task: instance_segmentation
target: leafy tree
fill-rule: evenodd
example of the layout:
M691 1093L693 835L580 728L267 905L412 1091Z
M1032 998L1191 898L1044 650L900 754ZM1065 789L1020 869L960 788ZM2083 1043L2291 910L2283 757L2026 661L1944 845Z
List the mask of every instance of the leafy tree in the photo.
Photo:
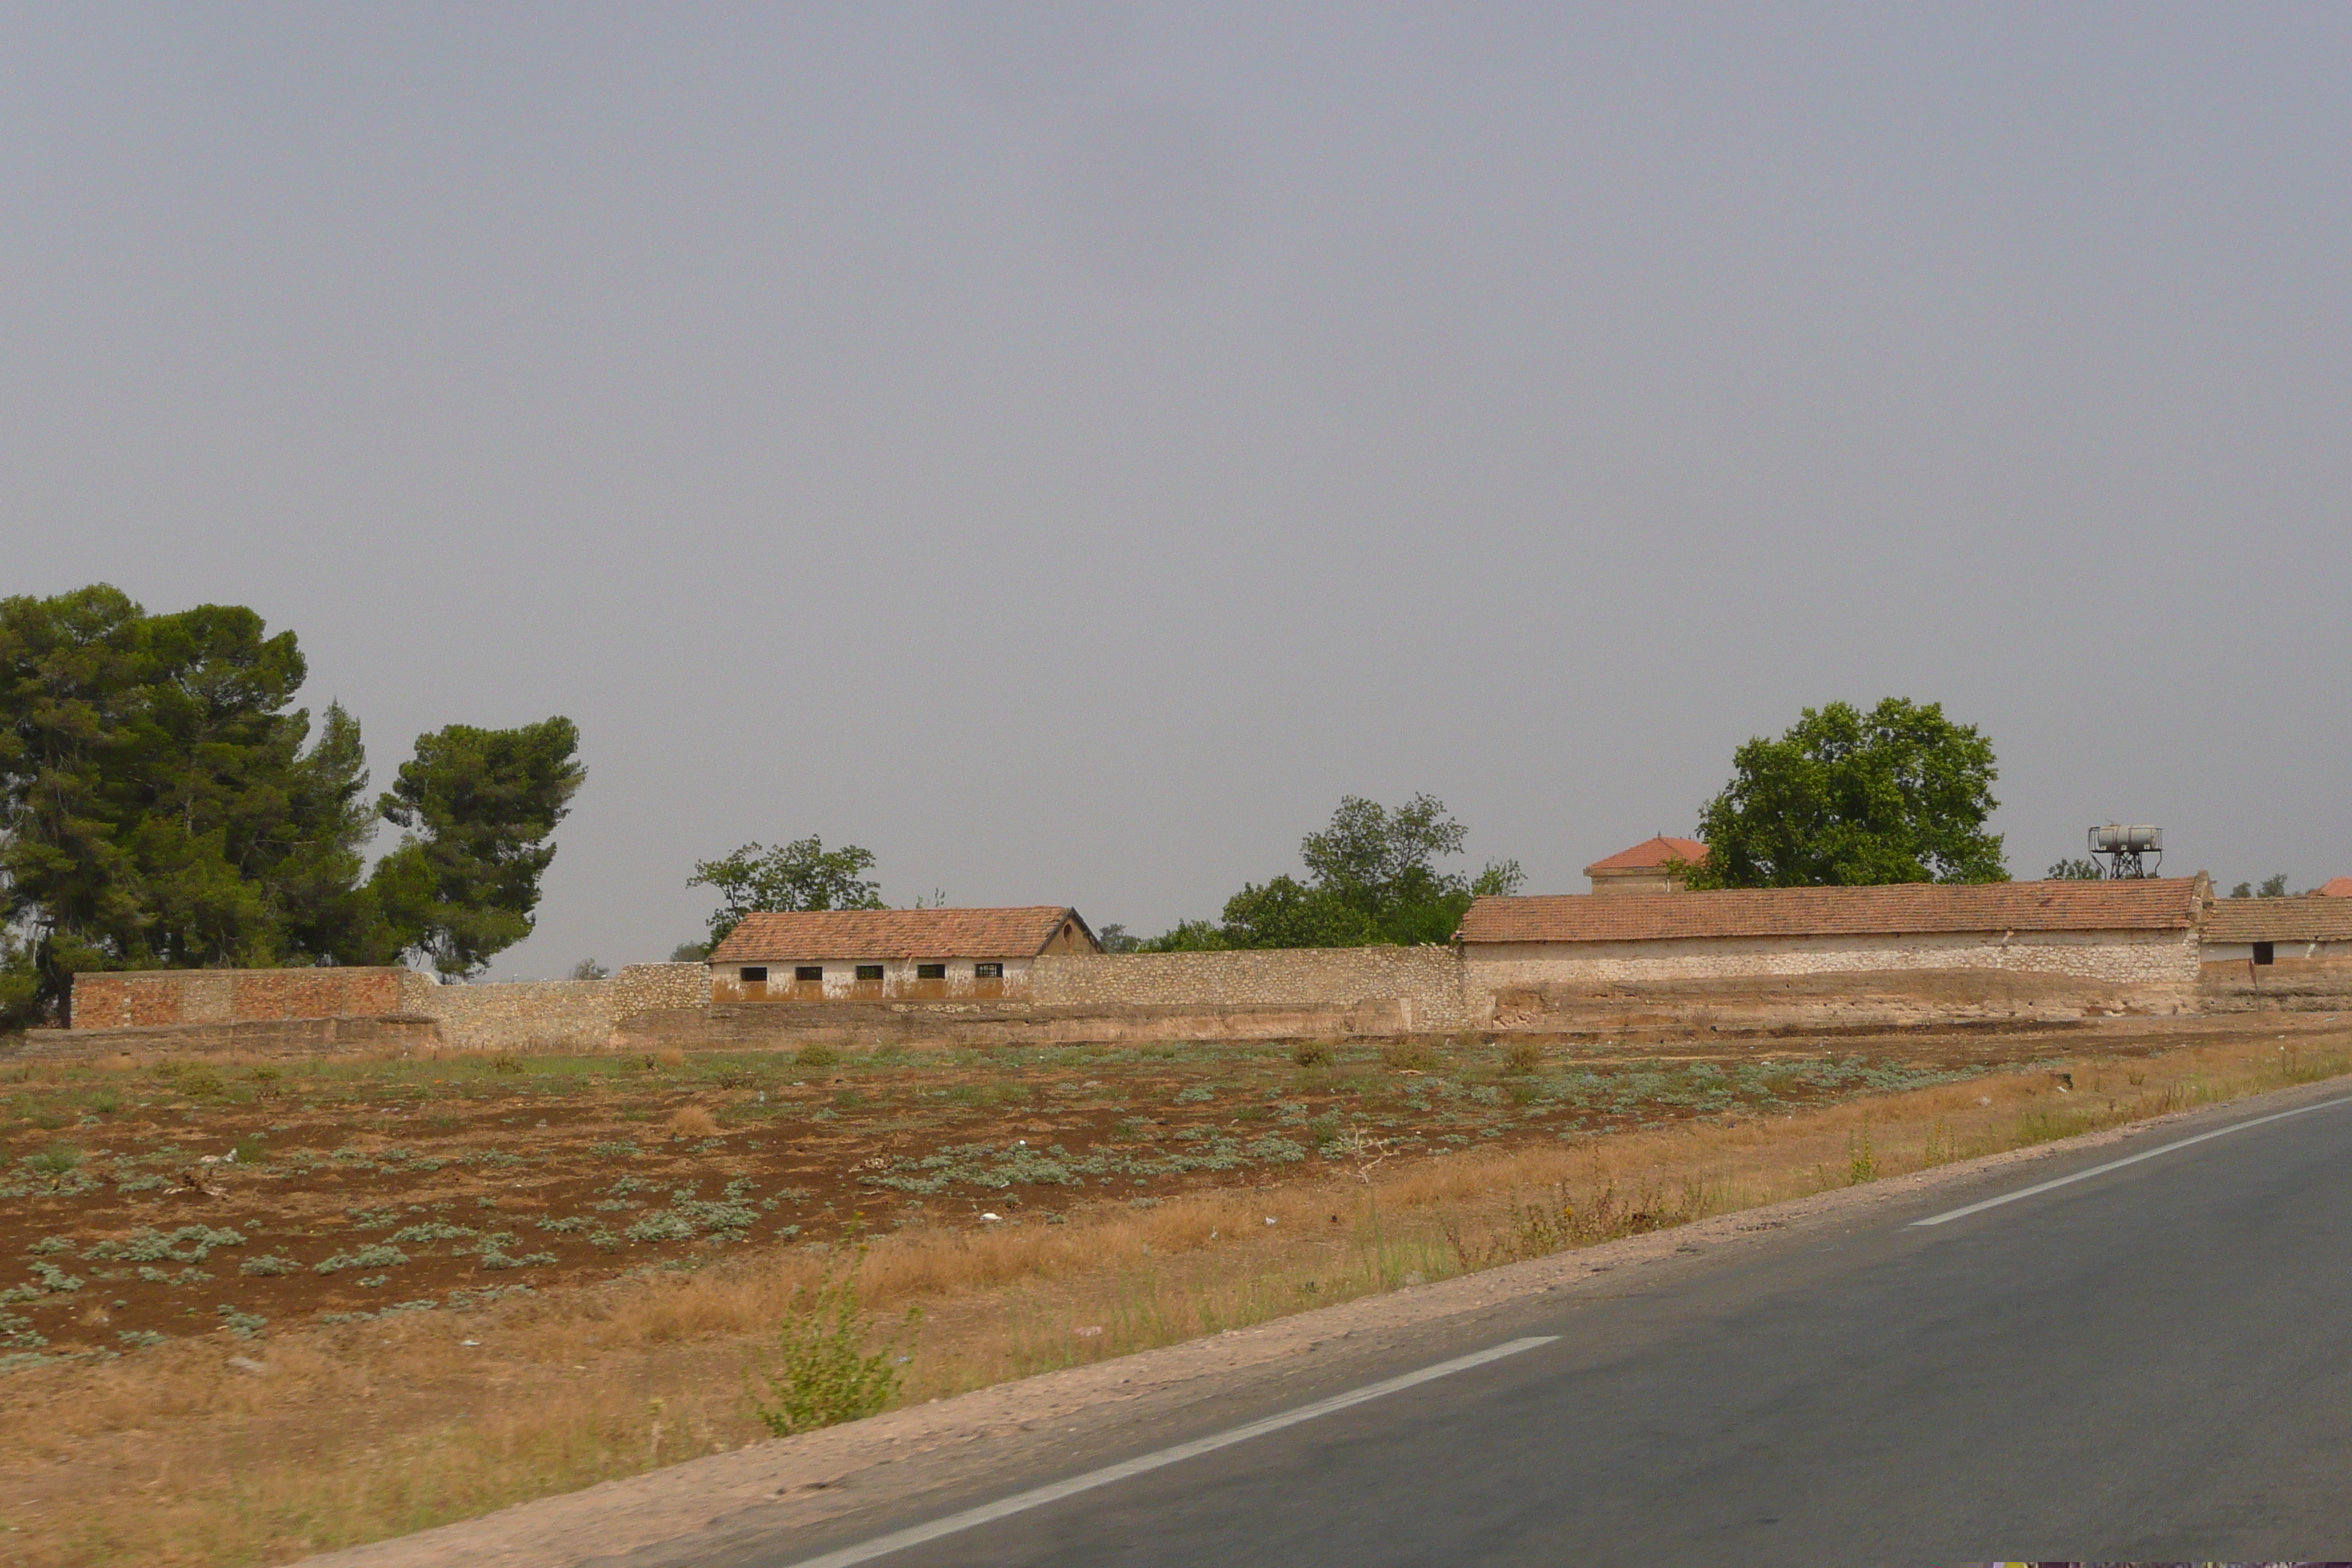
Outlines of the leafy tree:
M1109 922L1099 928L1096 932L1097 943L1105 953L1130 953L1140 950L1143 942L1129 932L1124 923Z
M1196 919L1183 921L1159 936L1140 941L1133 951L1148 952L1226 951L1237 945L1228 940L1223 928L1214 921Z
M2230 896L2233 898L2280 898L2287 896L2287 878L2283 872L2266 879L2258 889L2247 882L2242 881L2233 888Z
M709 918L709 946L715 949L747 914L756 912L884 908L877 882L864 878L877 861L872 852L850 844L827 852L817 836L770 850L755 841L719 860L698 862L688 887L709 886L718 889L723 901Z
M1217 948L1329 947L1450 942L1474 896L1515 892L1525 879L1517 861L1492 862L1475 879L1437 869L1434 860L1462 852L1467 830L1447 814L1443 803L1424 793L1392 809L1363 797L1344 796L1326 829L1305 837L1300 854L1312 880L1303 882L1287 873L1244 888L1227 900L1220 924L1191 921L1143 945L1151 951L1187 951Z
M1341 947L1365 945L1381 941L1376 921L1360 907L1328 886L1305 884L1285 873L1262 885L1247 884L1225 902L1221 931L1228 944L1237 948Z
M114 587L99 584L54 597L0 599L0 1026L55 1010L77 971L120 968L383 963L416 945L460 955L463 973L529 930L549 832L580 780L567 720L509 732L453 729L425 739L394 792L372 804L360 725L332 702L317 723L292 701L308 672L294 633L270 634L251 609L224 605L152 616ZM381 815L421 829L363 882L364 852Z
M384 818L410 831L378 865L370 883L397 949L425 954L444 975L467 978L482 970L496 953L530 935L541 878L556 853L550 838L586 775L577 758L578 731L569 719L558 717L505 731L455 724L417 738L415 753L378 804Z
M355 962L375 952L366 900L354 890L372 824L358 725L337 705L328 707L314 742L308 712L289 707L307 671L293 634L266 635L261 618L243 607L207 605L171 616L149 616L120 591L101 584L48 599L0 600L0 918L20 933L0 1021L53 1006L78 969ZM20 978L27 968L36 976L28 1000Z
M1843 701L1804 712L1780 740L1751 739L1735 752L1735 776L1702 811L1699 835L1709 847L1704 862L1679 868L1693 888L1738 888L1925 882L1968 883L2006 880L2001 837L1984 827L1997 803L1990 790L1998 773L1990 743L1976 728L1948 721L1939 705L1889 698L1865 714Z
M2105 879L2105 871L2096 859L2089 858L2061 858L2045 871L2045 879L2066 879L2100 880Z
M35 963L31 951L15 931L0 925L0 1029L39 1016L44 976Z

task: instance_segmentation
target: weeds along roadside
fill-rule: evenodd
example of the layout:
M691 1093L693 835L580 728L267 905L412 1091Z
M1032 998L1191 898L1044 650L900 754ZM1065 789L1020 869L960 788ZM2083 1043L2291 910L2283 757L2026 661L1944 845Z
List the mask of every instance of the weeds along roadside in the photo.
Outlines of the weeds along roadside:
M122 1561L213 1564L276 1560L432 1525L763 1437L741 1373L787 1313L794 1291L821 1288L824 1259L780 1252L706 1270L510 1302L459 1323L408 1320L272 1339L266 1377L225 1370L218 1345L190 1342L111 1367L42 1369L13 1380L6 1422L19 1460L0 1467L5 1561L31 1564ZM1081 1215L1066 1226L902 1234L875 1241L857 1277L864 1307L887 1320L923 1307L901 1397L915 1402L1622 1236L2352 1071L2341 1035L2284 1050L2250 1041L2144 1058L2055 1064L2063 1072L2009 1073L1727 1126L1688 1125L1494 1156L1468 1153L1399 1166L1370 1139L1351 1149L1352 1175L1264 1190L1231 1190Z

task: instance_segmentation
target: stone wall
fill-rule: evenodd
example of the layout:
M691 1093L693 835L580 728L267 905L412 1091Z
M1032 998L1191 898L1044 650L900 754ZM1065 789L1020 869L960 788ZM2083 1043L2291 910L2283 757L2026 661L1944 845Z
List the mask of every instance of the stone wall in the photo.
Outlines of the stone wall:
M1930 933L1899 936L1747 937L1569 943L1482 944L1468 950L1465 970L1472 986L1485 989L1547 981L1627 982L1864 972L1978 968L2068 975L2105 983L2195 984L2200 953L2194 932L2171 931L2112 932Z
M195 1026L214 1032L185 1037L194 1048L226 1048L216 1026L295 1021L404 1018L431 1021L441 1043L461 1049L603 1048L621 1019L644 1011L702 1006L709 998L707 970L700 963L629 965L607 980L441 985L431 974L394 967L326 967L261 970L194 970L91 973L74 977L70 1026L74 1032Z
M1479 944L1465 959L1465 990L1483 1009L1480 1020L1505 1028L1611 1027L1683 1017L1699 1026L1769 1028L1819 1022L1863 1026L1969 1018L2063 1018L2118 1012L2176 1012L2197 1005L2200 963L2194 932L2164 931L1796 938L1735 938L1564 944Z
M1077 1008L1098 1007L1216 1008L1258 1006L1349 1008L1372 1004L1392 1005L1400 1030L1430 1031L1467 1026L1475 1020L1465 1004L1462 963L1453 947L1379 947L1127 954L1046 954L1035 961L1030 997L1040 1007Z
M2208 1012L2271 1011L2317 1011L2352 1013L2352 942L2279 942L2273 964L2256 965L2250 955L2216 959L2209 945L2200 980L2200 1005Z
M435 984L430 976L415 974L404 988L401 1011L436 1019L443 1043L454 1048L472 1050L551 1050L602 1049L613 1044L616 1025L632 1015L654 1010L700 1007L708 1001L707 970L701 963L627 965L608 980Z
M195 1054L221 1053L242 1058L305 1058L343 1055L377 1056L428 1052L442 1044L435 1021L412 1015L204 1022L138 1026L29 1030L8 1053L9 1058L128 1059L133 1063Z
M403 990L409 972L401 968L352 966L252 970L163 970L89 973L74 976L69 1011L70 1027L77 1030L392 1015L403 1011Z
M880 1047L1011 1047L1387 1037L1409 1032L1403 1003L1388 998L1348 1005L1273 1004L1155 1007L1104 1004L1077 1007L1040 1007L1025 1003L745 1003L639 1013L622 1021L613 1039L621 1050L665 1047L789 1052L814 1044L857 1050Z

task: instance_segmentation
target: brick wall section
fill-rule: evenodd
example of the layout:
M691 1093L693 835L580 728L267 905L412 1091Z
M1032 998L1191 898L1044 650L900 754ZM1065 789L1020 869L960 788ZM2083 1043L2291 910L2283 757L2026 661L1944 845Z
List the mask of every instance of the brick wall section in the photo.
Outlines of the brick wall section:
M1404 1030L1440 1030L1471 1026L1474 1017L1465 1006L1460 959L1451 947L1424 946L1128 954L1045 954L1034 961L1030 999L1044 1007L1127 1006L1180 1007L1267 1005L1341 1008L1376 1003L1401 1003Z
M444 1043L461 1048L528 1048L535 1046L604 1047L621 1019L648 1010L702 1006L708 999L707 972L700 963L629 965L606 981L440 985L430 975L394 967L331 967L264 970L198 970L95 973L75 976L71 1028L78 1031L175 1026L215 1026L299 1020L421 1016L437 1020Z
M76 975L72 988L71 1026L75 1030L187 1024L222 1024L327 1017L386 1016L401 1011L405 970L388 967L330 967L262 970L170 970L94 973Z

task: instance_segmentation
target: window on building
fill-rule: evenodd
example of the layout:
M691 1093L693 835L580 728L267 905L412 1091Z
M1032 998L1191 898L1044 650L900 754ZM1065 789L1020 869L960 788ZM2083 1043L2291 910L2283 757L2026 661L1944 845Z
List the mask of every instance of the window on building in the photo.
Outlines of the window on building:
M856 966L856 979L860 982L881 982L884 977L884 968L883 964L859 964Z
M917 979L921 980L945 980L947 969L945 963L919 963L917 967Z
M824 976L822 965L802 965L795 968L794 976L795 980L802 983L821 982Z
M974 974L976 979L1001 979L1003 974L1003 964L1000 962L984 962L974 963Z
M740 981L744 984L764 984L768 977L768 969L764 966L745 966L740 969Z
M2274 963L2274 943L2270 942L2259 942L2252 944L2252 963L2259 965L2269 965Z

